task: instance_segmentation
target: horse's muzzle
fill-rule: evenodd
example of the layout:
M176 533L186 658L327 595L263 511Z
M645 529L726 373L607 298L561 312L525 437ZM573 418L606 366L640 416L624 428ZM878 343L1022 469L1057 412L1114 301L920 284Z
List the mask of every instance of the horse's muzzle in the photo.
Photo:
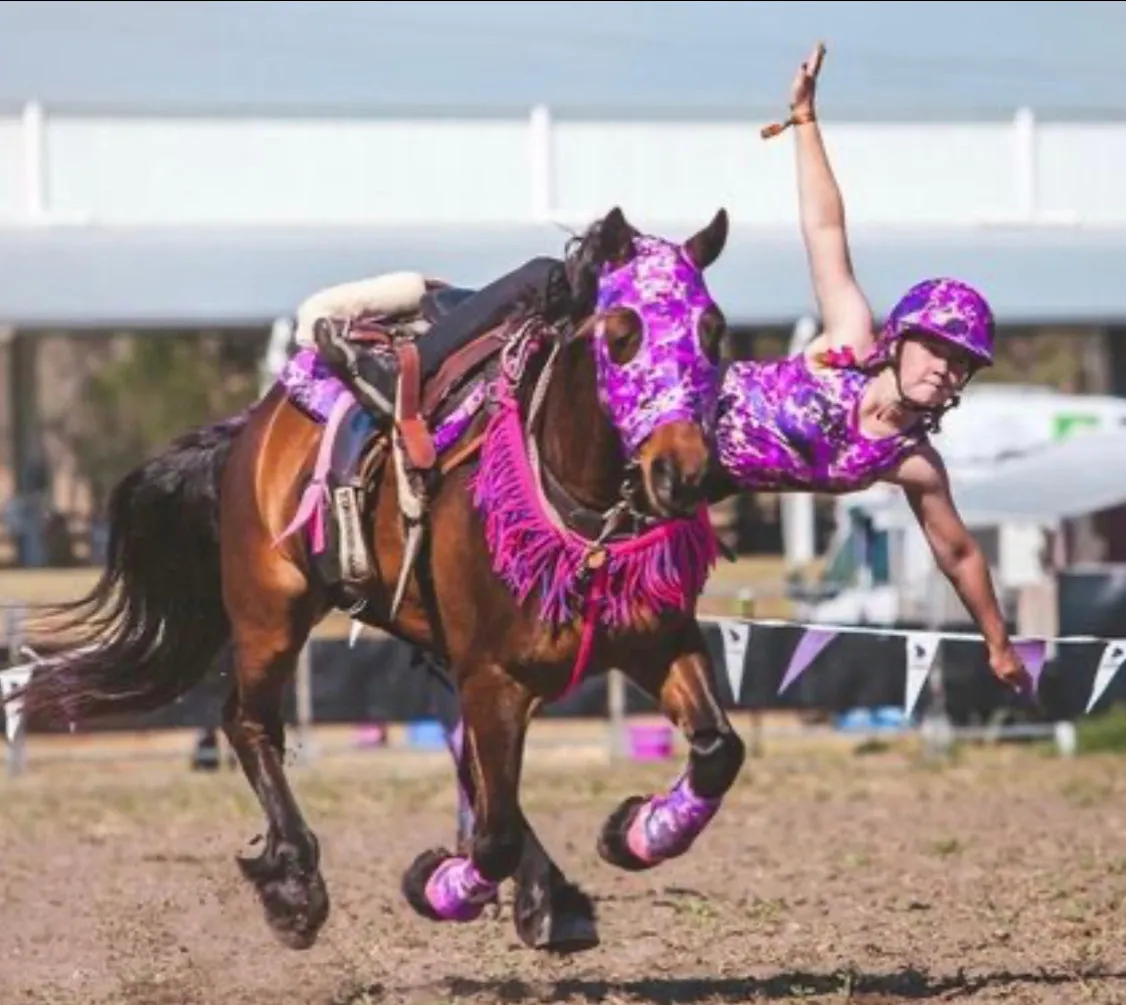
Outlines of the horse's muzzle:
M705 467L694 467L688 470L675 456L663 454L654 458L649 467L648 480L652 502L665 516L690 516L704 499L704 483Z

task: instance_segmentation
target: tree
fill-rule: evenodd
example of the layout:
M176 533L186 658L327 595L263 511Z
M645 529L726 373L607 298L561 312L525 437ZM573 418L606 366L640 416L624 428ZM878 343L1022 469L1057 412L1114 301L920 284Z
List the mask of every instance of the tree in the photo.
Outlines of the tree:
M241 345L217 334L163 334L133 335L117 354L85 379L73 414L68 417L64 436L73 451L80 474L89 481L95 508L99 508L114 484L132 467L154 454L181 433L242 409L257 397L254 344L258 341L248 336L236 336Z

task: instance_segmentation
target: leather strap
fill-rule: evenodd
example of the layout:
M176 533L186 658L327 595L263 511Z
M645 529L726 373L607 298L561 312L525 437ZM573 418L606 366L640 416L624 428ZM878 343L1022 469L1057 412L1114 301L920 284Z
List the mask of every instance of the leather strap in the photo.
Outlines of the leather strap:
M434 375L427 381L422 393L422 411L424 415L431 416L454 384L475 367L503 348L506 328L500 327L484 334L445 358Z
M567 526L589 540L596 540L604 530L605 511L593 509L575 499L557 479L547 466L541 462L541 481L546 498Z
M475 436L456 450L446 455L440 466L441 474L447 474L473 455L479 452L485 440L485 433L481 432Z
M436 450L426 423L420 415L420 366L417 348L412 342L402 342L395 347L400 366L399 385L397 400L397 425L401 433L408 460L415 469L425 471L432 469L436 461Z

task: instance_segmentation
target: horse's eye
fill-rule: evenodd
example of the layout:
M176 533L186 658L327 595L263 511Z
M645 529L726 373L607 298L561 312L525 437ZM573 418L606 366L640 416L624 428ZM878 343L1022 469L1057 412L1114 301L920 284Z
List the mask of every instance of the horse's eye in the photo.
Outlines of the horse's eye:
M608 316L604 325L604 331L609 358L616 365L628 364L636 355L642 343L642 327L640 319L633 310L617 310Z
M723 346L723 341L727 333L727 326L725 317L717 308L711 307L701 315L698 332L701 348L706 358L714 365L719 363Z

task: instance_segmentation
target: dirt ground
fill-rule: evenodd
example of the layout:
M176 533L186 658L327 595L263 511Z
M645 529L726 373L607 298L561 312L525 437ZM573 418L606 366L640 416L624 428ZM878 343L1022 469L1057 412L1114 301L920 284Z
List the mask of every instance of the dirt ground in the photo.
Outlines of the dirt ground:
M526 769L525 806L563 867L596 898L603 944L563 960L531 952L516 940L508 912L465 926L436 926L413 915L398 892L400 873L421 849L450 839L454 793L441 754L405 759L389 752L333 757L294 772L299 797L319 835L333 909L319 943L305 953L284 949L270 935L251 892L238 876L232 857L259 828L258 810L239 774L192 775L179 763L40 766L0 787L0 1003L186 1005L373 1005L377 1003L686 1002L1126 1002L1126 844L1126 761L1108 756L1062 761L1035 749L967 750L949 766L923 766L909 746L871 754L806 749L780 743L752 762L713 826L686 857L641 875L621 873L603 864L594 851L597 829L621 797L665 786L679 765L609 767L596 758L532 752Z

